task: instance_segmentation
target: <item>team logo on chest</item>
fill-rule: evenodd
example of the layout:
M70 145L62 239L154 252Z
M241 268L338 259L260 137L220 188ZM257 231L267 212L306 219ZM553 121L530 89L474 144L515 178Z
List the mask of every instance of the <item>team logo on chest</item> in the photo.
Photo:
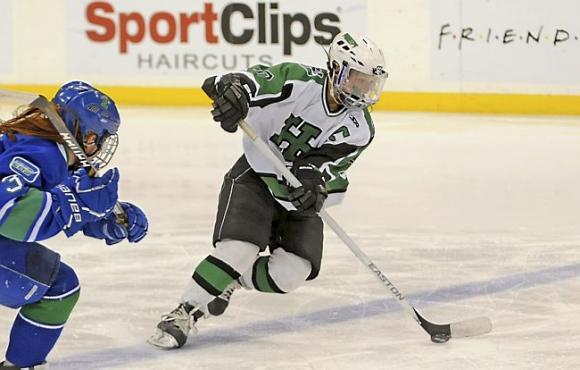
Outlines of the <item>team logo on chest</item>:
M286 161L292 162L300 155L313 149L309 142L312 139L316 139L321 134L322 130L298 117L291 114L285 121L285 124L280 133L272 135L269 139L276 144L281 151Z

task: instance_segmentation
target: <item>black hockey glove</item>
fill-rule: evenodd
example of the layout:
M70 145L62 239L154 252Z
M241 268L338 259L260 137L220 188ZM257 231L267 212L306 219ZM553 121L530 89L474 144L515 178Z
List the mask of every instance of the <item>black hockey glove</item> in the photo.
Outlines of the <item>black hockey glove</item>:
M238 76L231 74L225 74L220 80L214 88L208 86L208 80L203 84L202 88L213 100L213 110L211 111L214 121L220 122L222 128L228 132L236 132L239 121L247 116L249 108L249 96L247 92L244 88ZM212 85L214 80L211 80Z
M293 168L292 171L302 184L301 187L291 189L289 196L289 200L300 213L307 215L311 215L319 212L322 208L324 202L328 196L325 186L325 179L320 171L313 166L308 164L303 165L298 165Z

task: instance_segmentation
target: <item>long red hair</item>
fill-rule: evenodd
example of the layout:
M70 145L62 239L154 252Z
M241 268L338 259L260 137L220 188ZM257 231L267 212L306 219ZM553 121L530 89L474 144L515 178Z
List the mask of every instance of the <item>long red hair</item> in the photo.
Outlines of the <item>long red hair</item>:
M51 123L47 117L40 109L33 107L26 107L24 110L16 114L16 116L6 121L0 121L0 133L5 134L13 141L15 140L15 133L38 137L60 143L64 143L64 141L58 132Z

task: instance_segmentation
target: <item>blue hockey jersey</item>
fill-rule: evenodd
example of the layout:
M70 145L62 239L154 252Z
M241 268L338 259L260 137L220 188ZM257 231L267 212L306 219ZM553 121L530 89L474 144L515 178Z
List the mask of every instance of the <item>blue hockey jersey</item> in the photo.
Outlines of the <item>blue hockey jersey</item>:
M63 146L54 142L36 137L16 134L16 141L11 141L7 135L0 135L0 179L2 183L0 190L0 235L11 239L30 242L48 239L61 231L61 227L56 223L52 211L52 196L48 191L68 177L69 173L65 150Z

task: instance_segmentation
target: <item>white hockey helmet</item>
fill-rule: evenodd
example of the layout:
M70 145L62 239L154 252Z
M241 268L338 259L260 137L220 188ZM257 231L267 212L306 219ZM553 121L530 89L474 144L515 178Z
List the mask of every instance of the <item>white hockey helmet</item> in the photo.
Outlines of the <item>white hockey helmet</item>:
M357 108L362 109L377 102L380 97L384 83L388 75L385 69L385 58L379 47L373 42L364 36L342 31L335 37L330 45L328 67L334 96L337 102L349 108Z

